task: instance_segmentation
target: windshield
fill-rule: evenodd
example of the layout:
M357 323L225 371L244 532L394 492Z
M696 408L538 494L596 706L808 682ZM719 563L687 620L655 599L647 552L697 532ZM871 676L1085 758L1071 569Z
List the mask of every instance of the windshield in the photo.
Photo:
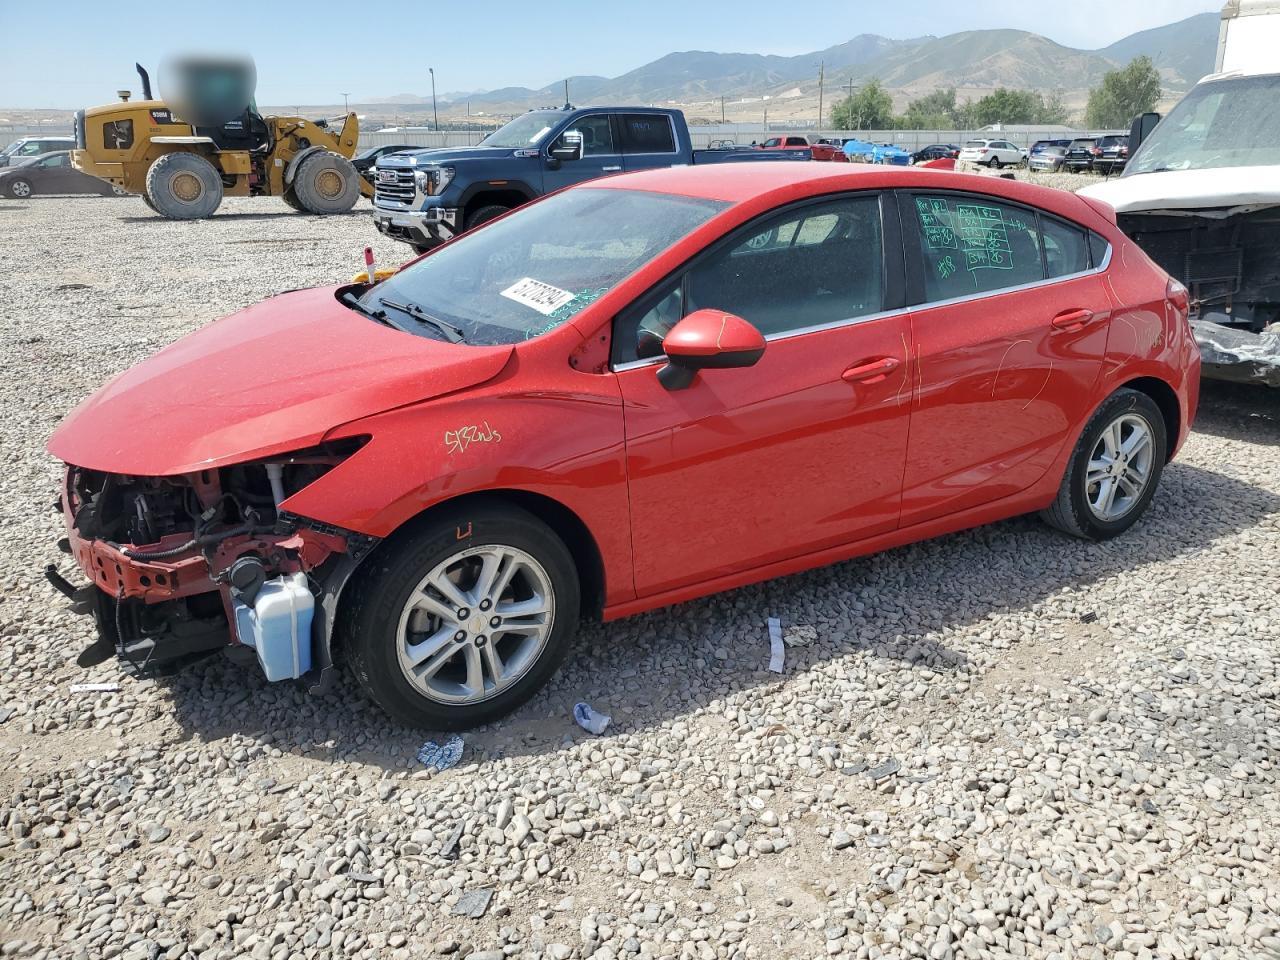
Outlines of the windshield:
M1211 81L1198 85L1159 123L1129 161L1125 176L1170 170L1185 170L1277 164L1276 144L1280 142L1280 74Z
M482 140L481 145L517 149L537 146L564 115L556 111L534 111L515 118Z
M361 298L366 307L377 310L383 301L415 305L428 315L460 328L467 344L486 345L516 343L555 329L663 250L728 206L723 202L632 190L580 188L556 194L452 243L374 287ZM390 308L386 318L404 330L438 337L436 330Z

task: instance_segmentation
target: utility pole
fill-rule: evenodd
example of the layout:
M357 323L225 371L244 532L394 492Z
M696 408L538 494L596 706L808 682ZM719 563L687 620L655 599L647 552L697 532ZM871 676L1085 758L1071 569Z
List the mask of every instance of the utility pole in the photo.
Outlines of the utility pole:
M824 62L820 61L819 80L818 120L817 127L818 131L821 131L823 123L823 103L824 81Z
M431 79L432 100L433 110L433 130L439 131L437 104L436 97L436 91L433 67L429 67L429 71Z
M344 98L344 113L349 113L348 98L349 94L344 92L342 95Z
M722 126L725 122L725 96L722 95L720 98L721 114Z

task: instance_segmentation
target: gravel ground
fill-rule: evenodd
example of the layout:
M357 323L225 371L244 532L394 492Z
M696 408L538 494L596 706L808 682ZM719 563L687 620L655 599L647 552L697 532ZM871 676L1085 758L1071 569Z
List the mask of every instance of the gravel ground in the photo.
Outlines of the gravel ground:
M920 957L1251 958L1280 951L1280 684L1275 575L1280 566L1280 393L1208 387L1195 431L1141 525L1103 546L1070 541L1026 517L583 631L566 669L513 719L468 734L462 764L439 774L412 759L424 736L389 723L346 678L322 699L219 658L166 681L132 682L109 663L86 673L72 663L91 631L41 579L60 527L50 508L58 472L41 447L60 416L105 379L204 322L281 290L347 278L370 240L385 263L405 254L372 231L365 202L350 217L306 218L273 201L230 200L212 221L172 224L150 214L138 198L0 202L0 265L4 277L1 517L8 535L0 576L0 956L99 958L501 957ZM788 648L785 675L767 673L769 615L807 644ZM574 727L569 708L581 699L614 716L604 737ZM71 683L121 680L119 693L72 694ZM479 919L459 914L479 890L493 892Z

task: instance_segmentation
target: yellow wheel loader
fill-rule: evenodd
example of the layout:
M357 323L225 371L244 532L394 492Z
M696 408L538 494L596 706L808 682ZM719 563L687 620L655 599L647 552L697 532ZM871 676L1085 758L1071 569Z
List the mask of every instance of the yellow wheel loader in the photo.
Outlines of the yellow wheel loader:
M148 72L136 64L142 85L142 100L130 101L130 91L119 91L120 102L78 111L75 117L76 149L71 153L74 167L128 192L141 195L151 210L170 219L197 219L212 216L225 196L278 196L296 210L316 214L341 213L351 209L360 195L372 196L372 189L349 162L357 147L359 124L356 114L349 112L336 132L327 120L310 121L299 117L262 117L252 102L252 79L240 78L240 99L227 100L225 84L221 101L212 105L198 96L180 98L180 105L153 98Z

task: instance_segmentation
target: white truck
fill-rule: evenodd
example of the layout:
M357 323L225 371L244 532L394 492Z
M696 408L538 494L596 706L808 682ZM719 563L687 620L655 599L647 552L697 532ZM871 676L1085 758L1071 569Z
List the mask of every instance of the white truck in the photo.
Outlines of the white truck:
M1150 114L1135 119L1130 140L1130 159L1122 176L1080 191L1114 207L1120 226L1158 263L1189 289L1193 305L1192 325L1202 352L1204 376L1280 387L1280 0L1232 0L1223 7L1215 73L1202 79L1163 119Z

